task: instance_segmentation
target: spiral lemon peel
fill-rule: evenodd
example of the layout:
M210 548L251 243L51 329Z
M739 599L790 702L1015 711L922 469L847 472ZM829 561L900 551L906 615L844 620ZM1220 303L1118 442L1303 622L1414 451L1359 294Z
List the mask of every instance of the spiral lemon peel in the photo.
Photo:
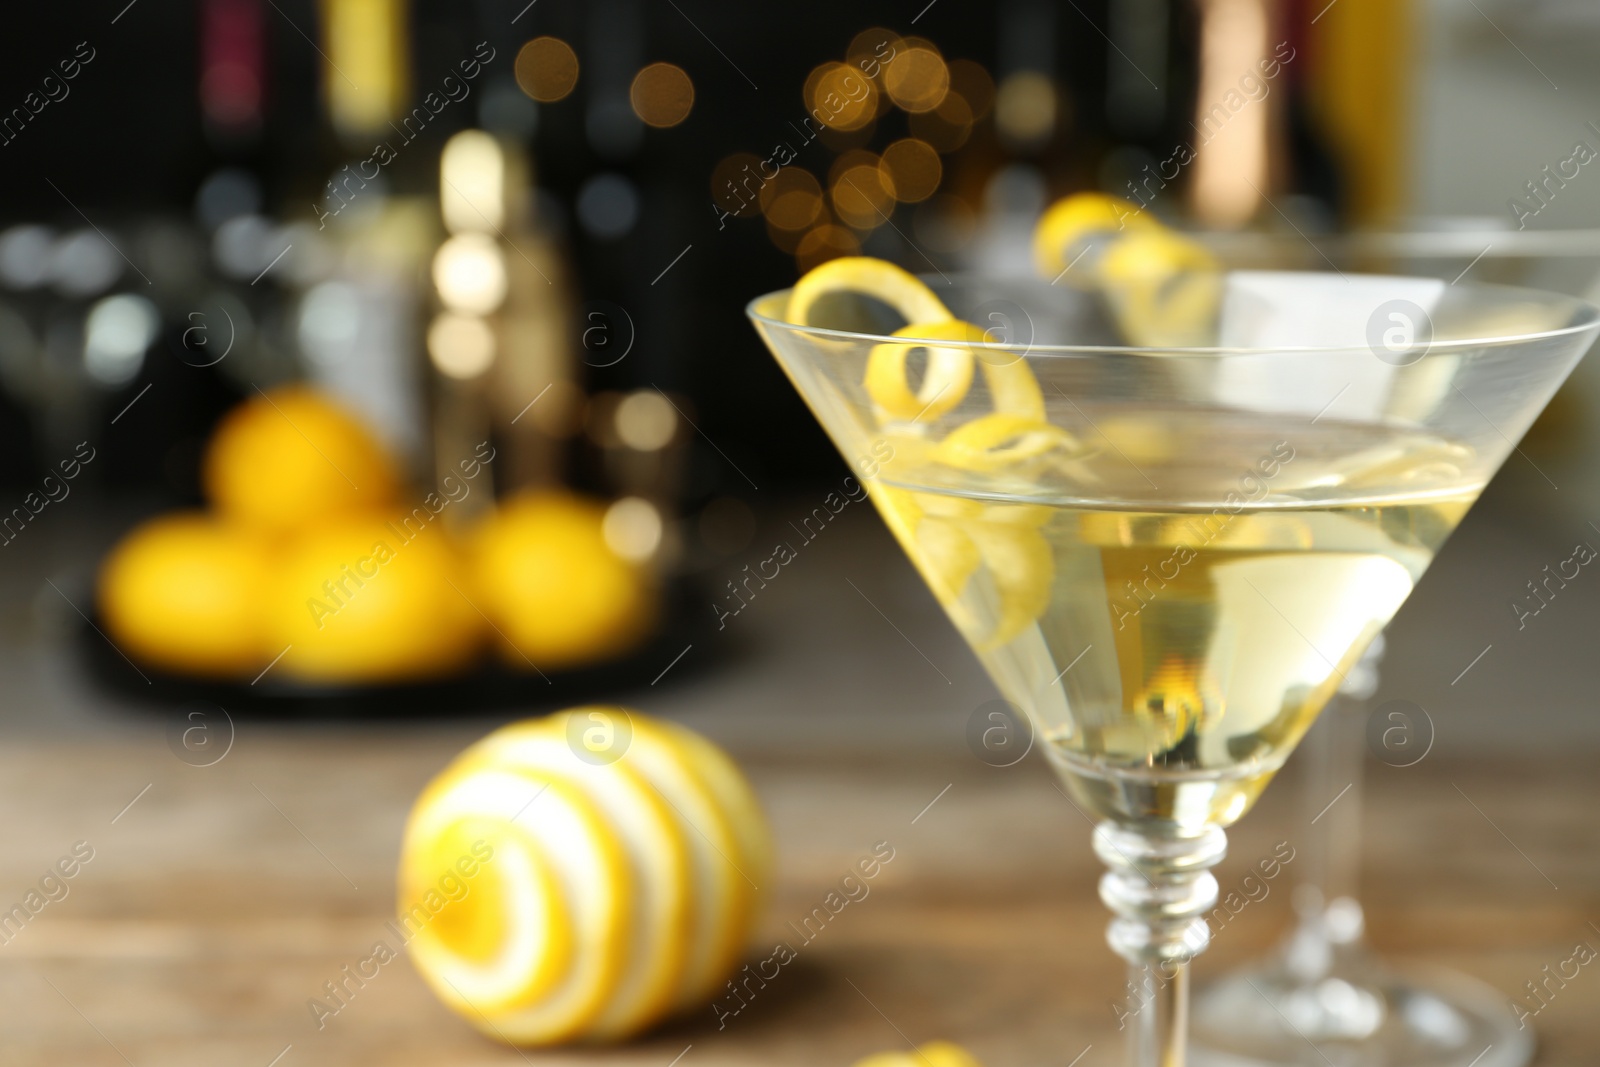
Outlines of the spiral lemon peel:
M580 789L624 844L632 879L642 890L635 895L633 939L637 946L630 967L619 977L605 1009L589 1027L596 1037L607 1038L633 1033L659 1020L672 1009L677 982L690 946L690 845L660 795L627 759L596 765L574 758L565 735L551 725L567 721L559 717L533 723L510 725L464 755L458 763L464 768L484 766L550 776Z
M978 473L994 473L1057 450L1076 452L1079 446L1077 440L1065 430L1038 419L1004 412L997 412L973 420L958 427L942 440L934 451L934 458L944 465Z
M419 971L444 1002L486 1032L514 1044L537 1045L627 1038L676 1010L702 1006L739 963L771 868L771 837L751 789L733 762L710 742L683 728L610 706L579 709L502 729L467 750L423 791L407 823L400 863L401 922L415 928L408 944ZM628 722L613 757L589 760L573 729L600 711ZM446 902L439 870L461 872Z
M791 290L786 315L787 321L800 326L825 326L811 321L811 314L817 302L827 295L842 292L855 292L881 301L895 310L909 323L940 323L954 320L954 316L932 291L912 274L888 262L870 257L843 257L828 261L808 272Z
M1126 234L1106 250L1099 264L1100 279L1123 334L1133 343L1153 347L1181 347L1205 344L1210 337L1222 290L1222 270L1216 258L1200 244L1162 227Z
M999 617L989 633L975 636L974 644L981 651L993 650L1010 642L1041 616L1049 604L1054 578L1053 557L1048 543L1037 528L1019 524L972 522L964 527L975 545L1000 601Z
M436 993L463 1014L489 1013L509 1040L532 1043L561 1042L582 1034L599 1018L626 965L632 931L633 883L627 875L628 860L603 819L582 791L557 777L499 769L463 768L461 774L450 774L416 806L406 840L426 846L439 840L441 819L453 824L463 817L489 819L509 802L540 804L540 819L504 823L491 864L506 859L496 876L521 867L551 871L557 880L556 892L570 910L570 933L590 947L584 952L558 952L564 933L554 930L555 908L540 911L546 927L509 941L489 966L472 966L428 925L408 946ZM539 883L525 880L514 890L474 901L470 893L454 906L492 907L497 903L523 906ZM408 849L402 859L403 882L414 886L439 873L415 868L417 853ZM559 853L562 862L550 865L548 858ZM565 957L553 978L547 972Z
M883 414L893 419L916 422L924 418L935 419L956 407L967 396L973 377L974 356L971 348L937 346L914 342L885 342L874 346L868 356L864 384L870 397ZM982 330L971 324L953 319L934 322L917 322L895 331L891 336L929 341L952 341L982 344L987 339ZM926 349L927 361L921 384L914 392L909 385L906 374L908 356L918 348Z
M1088 253L1086 246L1091 240L1109 243L1130 230L1159 228L1160 224L1138 206L1126 200L1098 193L1078 193L1059 200L1046 211L1035 228L1033 246L1036 268L1045 277L1054 280L1061 278L1076 286L1091 287L1096 283L1096 264L1083 262Z

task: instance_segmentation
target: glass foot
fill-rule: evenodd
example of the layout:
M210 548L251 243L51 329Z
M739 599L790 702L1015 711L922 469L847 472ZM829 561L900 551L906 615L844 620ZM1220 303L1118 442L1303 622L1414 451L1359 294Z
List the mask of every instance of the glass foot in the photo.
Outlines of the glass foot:
M1381 962L1353 939L1342 944L1323 941L1322 959L1310 960L1294 950L1313 948L1298 937L1278 959L1229 974L1197 992L1192 1019L1191 1060L1193 1067L1510 1067L1523 1067L1533 1058L1533 1031L1520 1028L1502 997L1475 980L1444 970L1401 970Z

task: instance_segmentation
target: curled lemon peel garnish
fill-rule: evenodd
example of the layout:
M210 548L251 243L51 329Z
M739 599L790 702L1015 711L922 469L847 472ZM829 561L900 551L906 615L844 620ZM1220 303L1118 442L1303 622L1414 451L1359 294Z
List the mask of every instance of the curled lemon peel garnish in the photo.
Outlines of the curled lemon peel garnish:
M1209 339L1221 296L1222 270L1214 256L1200 244L1164 228L1131 232L1109 246L1100 260L1099 273L1111 306L1125 335L1135 344L1157 347L1201 345Z
M957 521L928 516L916 524L915 543L924 576L939 603L951 611L956 605L966 584L980 564L980 553L977 546Z
M966 532L975 544L999 601L998 618L989 633L972 635L977 649L985 651L1003 646L1015 638L1043 614L1050 601L1054 576L1054 561L1048 542L1038 530L1024 525L972 522L965 525Z
M1076 451L1079 447L1077 440L1065 430L1040 420L1003 412L998 412L966 422L946 436L933 451L935 460L948 466L980 473L995 472L1056 450Z
M874 346L868 357L864 385L875 404L891 418L914 422L925 416L935 419L954 408L968 394L973 376L973 353L970 348L948 347L909 342L886 342ZM895 331L892 337L936 341L944 340L983 344L987 339L982 330L969 323L950 319L938 322L917 322ZM927 364L920 387L913 392L907 380L906 367L909 355L919 347L927 349Z
M1046 211L1035 228L1033 248L1036 267L1041 274L1052 280L1062 277L1076 286L1091 287L1095 284L1095 264L1084 264L1080 258L1087 256L1085 244L1093 240L1111 241L1132 229L1159 228L1160 224L1131 202L1100 193L1077 193L1059 200ZM1070 266L1082 268L1069 271Z
M843 257L828 261L805 274L791 291L786 316L789 322L802 326L823 326L811 321L811 313L819 299L834 293L854 292L879 300L893 308L909 323L935 323L951 321L955 318L934 293L912 274L888 262L870 257Z
M1043 393L1031 369L1020 354L1002 350L987 349L979 352L979 364L991 395L992 403L996 413L1010 414L1043 422L1046 414Z
M1055 566L1048 541L1039 529L1050 519L1050 508L1036 505L988 505L966 498L915 492L873 482L870 492L886 522L917 567L933 595L959 629L980 651L995 648L1012 640L1042 615L1050 598ZM982 568L997 605L993 622L986 626L965 595Z

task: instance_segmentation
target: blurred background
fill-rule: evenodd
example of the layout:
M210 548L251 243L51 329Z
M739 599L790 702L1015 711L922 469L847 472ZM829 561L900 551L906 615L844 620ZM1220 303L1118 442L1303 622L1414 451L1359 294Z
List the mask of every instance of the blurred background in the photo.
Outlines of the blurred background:
M135 1048L271 1059L333 958L392 905L385 887L330 905L312 840L367 886L385 886L406 804L451 752L508 717L590 700L626 700L709 732L744 762L790 850L779 900L805 901L863 846L845 828L865 810L903 823L947 781L965 783L944 802L974 841L992 816L1006 831L961 855L902 863L927 909L848 951L915 943L917 925L998 878L1026 909L1069 892L1083 906L1070 935L1100 970L1048 980L1099 989L1120 981L1099 937L1087 848L1057 860L1069 808L1032 820L1035 794L1052 797L1036 760L999 787L963 748L968 716L994 692L865 506L804 525L849 472L746 322L744 304L835 255L879 255L917 272L1027 273L1033 223L1058 196L1099 189L1230 247L1288 259L1541 285L1589 296L1600 277L1600 106L1600 9L1587 0L876 0L735 4L717 0L98 0L31 10L0 38L0 653L11 880L24 887L40 865L151 782L140 842L99 868L120 890L85 895L36 957L72 969ZM1600 742L1585 671L1600 610L1581 586L1523 632L1513 601L1600 519L1595 380L1580 371L1491 488L1392 628L1381 694L1430 709L1442 758L1486 776L1509 751L1525 753L1505 788ZM357 579L326 591L325 614L374 612L338 663L295 653L294 623L259 621L246 609L290 583L273 559L332 576L368 547L341 485L374 501L400 543L440 517L441 556L405 549L408 597L385 617ZM824 1042L841 1062L872 1049L866 1006L824 967L807 965L788 1014L748 1031L731 1059L851 1014ZM392 1062L458 1048L433 1002L392 980L380 1040L345 1036L312 1055ZM1580 888L1562 910L1500 931L1496 957L1453 945L1446 958L1514 995L1587 903ZM1 976L28 1058L112 1054L26 974ZM1509 838L1592 888L1592 871L1558 842L1593 833L1529 801ZM170 732L199 706L242 742L206 785ZM1419 801L1379 780L1367 827L1389 867L1420 855L1396 822ZM963 1016L998 1061L1058 1052L1059 1020L1009 1029ZM1418 903L1374 893L1369 917L1383 947L1422 953ZM1459 935L1481 907L1506 924L1528 907L1519 882L1427 929ZM807 578L750 584L776 540L798 545ZM230 514L299 509L296 530L240 534ZM276 957L238 929L253 915L297 926ZM1429 825L1502 849L1476 813L1451 809ZM1218 955L1242 959L1279 929L1261 916ZM1484 870L1427 852L1428 876L1455 887ZM160 599L200 574L227 590L201 605ZM1079 1021L1112 1063L1109 1016L1096 1000ZM1593 1040L1573 994L1557 1050ZM118 1009L111 989L150 974L153 992ZM710 1039L673 1031L641 1056ZM183 940L188 922L213 924L210 948ZM258 803L268 793L300 798L287 814ZM427 648L397 639L423 621Z
M1005 1L983 11L940 1L917 13L866 3L699 10L625 0L553 5L208 0L204 3L41 11L5 42L0 317L5 484L30 486L62 448L93 431L109 455L79 486L84 495L198 501L200 449L218 414L254 387L309 378L359 410L418 476L428 473L457 401L506 440L520 432L512 484L562 478L608 494L632 490L605 455L615 445L612 406L633 390L665 390L694 421L660 491L673 519L691 519L714 500L830 475L836 468L821 434L744 324L742 303L828 256L861 249L923 271L992 266L1052 198L1088 188L1142 200L1162 217L1296 234L1452 215L1516 230L1515 199L1538 211L1530 228L1583 226L1600 204L1600 185L1573 179L1542 204L1524 187L1588 137L1594 73L1584 61L1600 23L1586 3L1161 0ZM429 349L429 327L450 307L428 270L452 233L489 233L510 291L483 316L496 333L494 353L482 357L460 331ZM459 182L490 182L493 220L468 206L450 218L440 158L451 136L483 130L495 147L461 157ZM851 101L838 79L869 60L868 97ZM1217 140L1192 166L1173 165L1175 150ZM794 155L774 180L761 165L781 145ZM553 389L515 430L509 420L547 384ZM127 402L157 381L163 385L110 427ZM839 113L819 110L830 91L842 94Z

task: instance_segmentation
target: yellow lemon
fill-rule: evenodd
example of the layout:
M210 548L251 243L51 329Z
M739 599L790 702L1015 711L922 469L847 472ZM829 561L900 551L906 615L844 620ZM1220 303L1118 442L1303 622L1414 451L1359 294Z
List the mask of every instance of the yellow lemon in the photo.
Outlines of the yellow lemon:
M400 861L400 921L417 967L444 1002L487 1033L516 1044L545 1045L578 1040L618 1040L637 1033L678 1008L702 1007L741 958L755 915L756 888L770 871L770 834L746 780L722 750L687 729L614 706L592 706L502 728L465 751L423 791L406 825Z
M869 257L843 257L831 260L815 268L802 277L791 292L786 317L789 322L799 325L851 329L866 324L850 321L817 321L818 304L826 297L841 293L852 293L873 298L887 304L908 323L937 323L951 320L955 317L924 283L906 271L885 261Z
M646 574L611 551L603 536L604 506L565 491L525 492L506 501L476 530L472 543L472 597L497 630L503 661L519 669L561 668L601 660L624 651L647 633L656 615L655 591Z
M150 520L126 535L106 558L98 578L98 608L111 638L128 656L151 665L180 672L214 676L248 677L265 665L271 655L259 616L259 605L270 583L271 558L268 544L250 528L198 513L183 513Z
M412 517L395 523L376 516L350 516L303 534L285 546L266 605L267 632L274 651L287 649L276 669L307 680L344 683L388 681L436 676L465 668L480 650L484 621L471 601L466 576L445 532L436 526L419 527Z
M279 532L300 529L334 515L380 507L394 501L398 479L394 463L379 442L357 418L324 395L301 385L264 392L232 409L221 421L206 450L202 474L207 495L220 512Z

